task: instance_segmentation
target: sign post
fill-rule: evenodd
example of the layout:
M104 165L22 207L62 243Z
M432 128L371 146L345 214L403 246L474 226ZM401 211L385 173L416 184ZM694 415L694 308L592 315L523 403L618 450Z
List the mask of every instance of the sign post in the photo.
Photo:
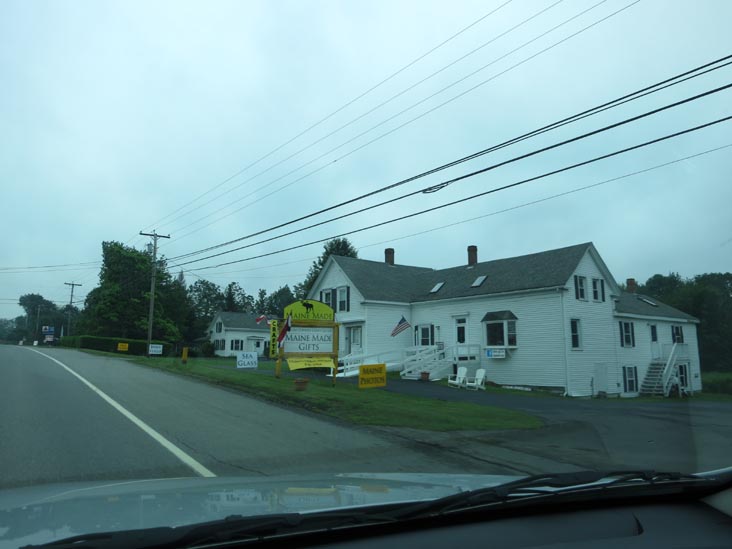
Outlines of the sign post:
M279 350L279 358L275 373L279 377L282 360L287 360L290 371L307 368L327 368L332 370L332 385L335 386L337 371L339 340L338 336L339 326L335 321L335 314L333 309L326 304L315 300L299 300L285 307L284 312L285 319L290 318L291 326Z

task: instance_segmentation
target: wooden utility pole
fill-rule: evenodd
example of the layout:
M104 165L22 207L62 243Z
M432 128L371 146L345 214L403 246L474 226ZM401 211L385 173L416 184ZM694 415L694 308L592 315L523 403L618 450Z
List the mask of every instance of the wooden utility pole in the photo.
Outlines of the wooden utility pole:
M150 236L153 240L152 268L151 277L151 282L150 299L148 321L147 353L148 358L150 355L150 347L152 338L152 334L154 310L155 289L157 262L157 242L158 238L170 238L170 235L158 235L154 229L152 233L148 233L140 232L139 234L143 236Z
M71 286L71 290L69 306L67 324L67 335L71 337L71 314L73 305L73 301L74 289L77 286L81 286L81 283L76 283L72 281L71 283L66 282L63 284Z

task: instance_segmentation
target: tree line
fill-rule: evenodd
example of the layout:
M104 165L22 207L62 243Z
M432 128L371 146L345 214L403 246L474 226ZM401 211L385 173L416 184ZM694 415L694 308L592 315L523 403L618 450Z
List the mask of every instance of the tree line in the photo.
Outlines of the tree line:
M102 242L102 264L99 275L99 284L87 294L81 309L72 305L59 307L39 294L27 294L20 297L19 304L27 314L11 319L0 319L0 340L19 341L42 340L40 326L54 326L55 336L68 335L70 325L74 334L139 339L147 339L152 257L151 252L138 250L118 242ZM326 243L321 254L312 264L305 279L291 288L287 283L269 294L264 288L250 294L239 282L233 281L222 287L202 277L188 284L182 271L175 275L170 273L165 258L158 259L157 264L152 337L157 340L190 344L207 337L209 324L218 311L264 314L270 317L281 318L285 307L297 299L305 298L329 256L333 254L357 257L357 252L347 239L335 239Z

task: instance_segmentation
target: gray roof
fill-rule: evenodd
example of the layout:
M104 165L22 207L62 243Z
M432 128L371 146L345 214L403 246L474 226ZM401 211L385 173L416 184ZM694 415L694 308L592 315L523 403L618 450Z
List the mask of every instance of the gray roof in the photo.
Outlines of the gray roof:
M225 312L219 312L213 319L220 318L225 328L232 329L244 329L254 331L258 331L269 332L269 326L264 322L258 325L256 322L256 318L258 315L251 313Z
M397 265L392 266L385 263L337 256L331 256L367 300L397 301L403 302L426 301L485 295L533 289L564 286L582 258L592 244L585 243L577 245L521 256L478 263L470 267L466 265L441 270ZM479 276L486 276L485 281L478 287L471 286ZM445 283L435 294L429 291L440 282Z
M652 297L641 294L626 292L622 292L619 297L615 300L616 305L615 308L617 313L622 314L629 314L655 317L676 318L691 321L698 321L698 319L673 307L665 304Z

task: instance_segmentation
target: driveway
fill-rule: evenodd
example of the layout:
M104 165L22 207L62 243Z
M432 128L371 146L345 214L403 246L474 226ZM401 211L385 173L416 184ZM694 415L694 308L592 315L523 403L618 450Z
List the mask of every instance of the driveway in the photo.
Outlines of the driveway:
M602 468L678 470L685 472L707 470L729 466L732 460L732 402L717 402L688 399L680 401L661 400L650 402L633 399L586 399L496 393L449 388L440 383L389 379L387 391L438 399L465 402L524 411L541 417L547 422L545 427L536 431L492 433L467 433L461 443L473 445L494 445L562 462ZM429 437L437 442L441 435Z

